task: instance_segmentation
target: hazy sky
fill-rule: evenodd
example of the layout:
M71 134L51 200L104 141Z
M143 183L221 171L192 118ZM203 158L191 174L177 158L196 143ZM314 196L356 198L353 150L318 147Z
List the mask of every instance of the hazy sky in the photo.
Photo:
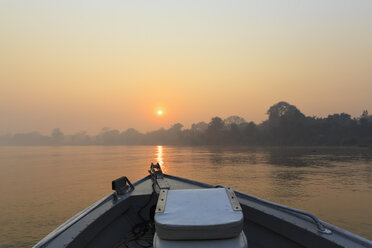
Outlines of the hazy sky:
M372 0L309 0L205 1L201 0L169 1L138 1L110 0L102 1L0 0L0 134L10 132L40 131L48 134L55 126L67 133L85 130L95 135L103 126L123 130L130 127L145 131L180 122L186 125L203 120L207 121L214 116L240 115L246 119L260 122L266 118L265 113L269 106L281 100L294 104L306 115L324 116L329 113L346 112L358 117L364 109L372 110ZM162 117L155 116L159 108L165 112Z

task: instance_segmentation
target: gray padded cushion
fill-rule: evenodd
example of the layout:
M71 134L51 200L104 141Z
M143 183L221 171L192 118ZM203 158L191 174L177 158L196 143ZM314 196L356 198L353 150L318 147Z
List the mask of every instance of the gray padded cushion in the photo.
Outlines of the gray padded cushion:
M212 248L210 247L217 248L247 248L248 246L246 238L243 232L241 232L240 235L234 238L229 239L213 240L205 240L183 241L178 241L164 240L159 238L155 232L153 243L153 247L156 248L191 248L189 247L196 248Z
M225 188L214 188L212 189L173 190L168 190L164 212L155 214L155 225L157 234L161 239L170 240L190 240L213 239L223 239L235 237L239 235L243 228L243 216L242 211L234 211L231 204Z

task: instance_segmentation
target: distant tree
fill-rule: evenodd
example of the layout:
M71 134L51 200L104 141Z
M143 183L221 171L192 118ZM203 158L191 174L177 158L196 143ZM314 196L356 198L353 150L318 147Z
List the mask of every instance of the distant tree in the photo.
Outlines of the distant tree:
M369 117L368 110L364 110L362 113L361 118L365 118L368 119Z
M165 145L166 143L167 136L167 132L164 128L160 128L160 129L153 131L147 132L144 136L145 144L148 145Z
M219 117L214 117L208 125L206 132L207 143L210 144L221 144L223 140L223 133L225 125L224 124L223 120Z
M119 130L114 129L112 130L108 128L103 128L100 134L95 137L95 140L97 144L102 145L120 145L121 143Z
M31 132L27 133L18 133L14 134L11 141L10 140L10 145L28 145L32 146L35 145L50 145L50 137L46 136L43 135L38 132Z
M123 144L128 145L138 145L143 144L144 135L135 129L131 128L128 129L120 134L120 139Z
M345 113L340 113L342 114L336 114L328 115L327 119L325 120L329 121L338 122L340 124L349 124L352 120L350 115Z
M306 117L297 109L297 107L286 102L282 101L270 107L267 113L269 116L269 121L275 121L282 118L293 119L302 118Z
M372 116L370 115L369 114L367 110L363 110L362 114L359 119L360 126L359 133L360 138L359 139L359 143L362 145L371 145L372 143Z
M306 120L305 115L300 112L297 107L286 102L280 102L270 107L267 113L269 116L266 129L264 133L266 137L262 137L266 144L267 143L274 145L282 145L297 144L304 141L302 137L304 130L304 124Z
M208 130L214 130L218 131L223 129L224 128L224 124L223 120L219 117L216 117L212 118L210 123L208 125Z
M167 130L167 134L166 141L165 139L166 144L174 145L182 143L182 131L183 125L179 123L177 123L173 125Z
M140 132L132 128L122 132L108 128L104 128L97 136L90 136L85 132L81 132L71 135L64 135L59 128L55 128L49 136L35 132L10 134L0 136L0 145L124 145L218 145L233 144L256 145L359 145L372 146L372 117L366 109L358 118L352 118L348 113L339 113L331 114L324 118L305 116L297 107L286 102L278 102L267 110L268 119L259 124L252 122L247 123L241 116L231 116L223 120L219 117L213 117L209 123L201 122L192 125L190 129L184 129L183 125L179 123L174 124L168 129L163 128L145 133Z
M181 130L183 127L183 125L179 123L175 123L177 124L172 125L170 129L168 129L168 131L175 132L181 132Z
M244 127L243 132L243 142L246 144L252 145L253 144L257 144L258 129L256 124L254 122L250 122Z
M208 124L204 122L198 122L200 123L192 124L191 129L192 131L201 132L205 132L207 130L208 126Z
M241 132L238 125L235 123L233 123L229 125L229 143L234 144L240 144L241 142Z
M56 128L52 130L51 136L52 144L55 145L61 145L63 143L64 139L64 135L59 128Z
M192 124L191 129L187 129L183 131L183 144L188 145L202 145L207 143L205 135L207 128L208 130L208 124L204 122L198 122L200 123Z
M367 124L369 120L369 116L370 118L369 114L367 110L364 110L362 113L362 114L359 119L362 126L368 125Z
M237 116L231 116L227 118L223 121L226 126L230 126L232 124L240 125L246 122L244 118Z
M79 132L69 136L65 136L65 142L67 138L68 139L67 142L72 145L90 145L91 143L91 138L87 133L86 131L81 131Z

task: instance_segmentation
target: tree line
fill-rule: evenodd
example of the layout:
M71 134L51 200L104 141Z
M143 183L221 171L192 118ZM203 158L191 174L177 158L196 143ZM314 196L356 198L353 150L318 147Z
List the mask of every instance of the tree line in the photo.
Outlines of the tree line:
M140 132L132 128L121 132L116 129L105 128L98 134L92 137L83 131L72 135L65 135L59 128L55 128L50 135L43 135L37 132L9 134L0 136L0 145L191 145L248 145L271 146L291 146L295 145L308 146L372 146L372 117L365 109L360 117L352 118L349 114L343 113L329 115L325 118L306 116L295 106L285 102L279 102L270 107L267 112L268 119L259 124L245 121L241 116L231 116L225 119L214 117L209 123L201 122L193 124L189 129L183 128L183 124L177 123L167 129L163 128L145 133Z

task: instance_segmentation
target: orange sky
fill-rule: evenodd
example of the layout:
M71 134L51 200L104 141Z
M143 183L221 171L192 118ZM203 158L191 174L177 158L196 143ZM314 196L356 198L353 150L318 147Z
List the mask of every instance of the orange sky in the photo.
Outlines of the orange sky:
M307 115L325 116L330 113L345 112L357 117L365 109L372 110L372 1L319 0L309 1L282 0L258 1L101 1L15 1L7 0L0 2L0 134L11 132L39 131L48 133L57 126L67 133L85 130L95 135L103 126L122 130L133 127L141 131L146 131L180 122L187 127L197 121L208 121L214 116L226 117L238 114L248 120L259 122L266 118L265 113L269 106L283 99L295 105ZM165 110L162 117L155 116L158 108Z

